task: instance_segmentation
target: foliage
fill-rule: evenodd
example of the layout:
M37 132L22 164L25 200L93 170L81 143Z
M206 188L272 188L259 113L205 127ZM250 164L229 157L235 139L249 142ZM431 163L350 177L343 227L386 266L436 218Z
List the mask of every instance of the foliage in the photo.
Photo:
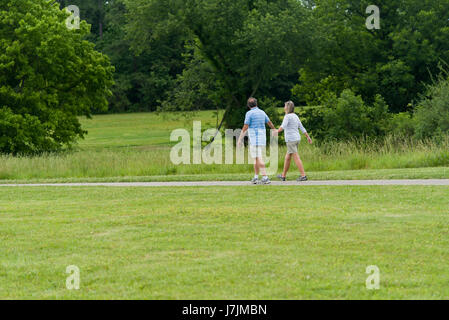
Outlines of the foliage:
M300 72L299 83L292 89L295 99L314 105L322 102L330 92L338 95L345 89L350 89L362 96L363 100L372 103L377 93L383 96L393 112L406 111L408 103L416 99L424 89L423 83L430 82L430 74L437 74L439 60L449 61L449 28L446 15L449 10L449 1L419 0L380 0L375 3L380 9L380 30L368 30L365 25L365 20L369 15L365 13L366 8L373 3L368 0L316 0L313 14L315 26L313 36L313 47L307 64Z
M79 137L83 137L85 133L81 128L77 116L81 115L90 116L93 108L106 109L113 69L110 65L108 58L94 50L94 45L82 39L89 33L87 24L82 22L79 30L68 30L65 22L69 15L47 0L11 0L0 3L0 102L1 114L0 131L2 135L0 142L0 152L13 153L32 153L57 150L70 145Z
M338 99L334 96L328 99L322 108L312 108L307 111L302 113L305 118L305 124L315 137L321 140L350 140L355 138L383 136L386 132L389 122L389 118L388 107L382 97L378 95L372 105L367 105L360 96L355 95L351 90L344 90Z
M227 104L224 118L228 127L237 127L241 125L241 116L245 111L246 99L251 95L255 95L272 80L282 75L294 72L303 62L291 57L306 54L307 29L304 23L307 17L307 11L299 1L287 0L280 1L254 0L206 0L173 1L161 0L126 0L130 14L133 18L127 30L133 35L139 33L139 37L134 36L133 44L142 50L148 49L150 41L159 39L173 30L186 35L186 39L191 39L196 47L195 53L199 59L207 62L213 70L218 83L221 87L218 91L223 92L219 99ZM189 78L183 75L184 80L189 81Z
M89 113L151 111L225 110L223 127L239 128L246 110L246 99L251 95L256 96L265 110L267 105L283 106L281 102L292 99L298 105L322 105L322 108L307 108L301 111L301 117L309 131L320 140L367 136L382 136L387 131L395 134L416 136L421 138L444 133L444 120L433 119L417 122L405 112L412 112L408 106L414 105L431 81L431 74L437 74L439 61L449 61L449 27L446 16L449 6L449 0L405 0L379 0L381 30L368 30L365 25L366 7L372 3L367 0L321 0L307 1L285 0L98 0L58 0L62 8L70 4L79 6L82 18L91 25L91 33L87 32L89 26L83 23L82 29L71 33L81 39L93 41L96 49L109 57L116 70L108 110L104 108L104 103L90 103ZM35 120L11 117L18 113L10 104L15 102L6 96L0 106L5 117L13 121L12 127L28 125L35 128ZM59 129L57 144L53 138L40 143L47 146L42 150L58 149L61 144L68 144L70 134ZM17 147L11 147L14 137L4 123L3 132L9 132L3 139L11 144L4 152L17 152ZM96 91L77 93L92 100L106 96ZM15 139L18 146L21 141L37 141L32 135ZM56 70L56 79L61 67L52 66L46 69L48 75ZM82 135L81 128L66 124L71 129ZM424 111L416 111L417 118L425 119ZM386 104L391 112L399 115L385 115ZM48 132L48 128L42 127L34 132ZM2 35L11 34L11 30L3 29ZM355 95L342 94L349 89ZM423 99L420 108L428 108ZM81 77L84 71L76 70ZM10 3L26 3L15 0Z
M391 134L396 136L409 137L413 137L415 132L415 120L412 113L406 112L401 112L403 113L393 114L391 117L389 125L387 131Z
M91 26L90 33L86 35L86 39L92 42L96 42L102 38L106 26L105 22L107 6L110 4L120 2L116 0L56 0L60 5L60 9L65 8L71 5L76 5L80 10L80 16L81 20L87 21Z
M326 127L324 123L324 115L327 110L327 107L318 106L313 107L300 107L298 113L301 121L308 132L314 139L323 140L326 136Z
M446 74L445 76L441 76L431 85L427 86L427 91L419 103L415 111L415 124L416 136L421 139L431 137L440 137L449 133L449 79Z
M184 111L217 109L226 107L226 102L220 99L225 96L222 90L223 86L218 81L210 64L200 57L198 53L194 54L195 48L190 45L188 51L184 56L185 69L178 75L173 89L169 94L167 98L162 104L159 110L164 111Z

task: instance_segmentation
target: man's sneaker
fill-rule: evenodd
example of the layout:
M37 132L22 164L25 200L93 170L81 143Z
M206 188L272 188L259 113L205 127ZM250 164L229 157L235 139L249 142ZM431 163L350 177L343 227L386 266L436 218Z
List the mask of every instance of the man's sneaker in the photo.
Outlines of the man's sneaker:
M270 184L271 182L268 177L264 177L266 178L262 178L260 181L260 184Z
M276 176L278 177L276 178L278 178L282 181L286 181L286 177L284 177L280 174Z
M299 182L301 182L308 181L308 180L307 176L301 176L296 180Z
M259 181L258 178L253 178L251 181L252 184L258 184Z

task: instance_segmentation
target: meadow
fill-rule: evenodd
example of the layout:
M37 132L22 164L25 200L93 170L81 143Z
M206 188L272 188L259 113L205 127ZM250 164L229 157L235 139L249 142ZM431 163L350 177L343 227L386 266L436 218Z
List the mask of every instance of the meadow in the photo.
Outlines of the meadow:
M57 154L45 154L32 157L15 157L7 155L0 155L0 179L1 183L30 182L109 181L237 180L246 180L253 170L251 164L237 165L205 165L174 165L169 159L170 149L176 142L170 142L170 134L172 130L182 128L192 131L192 120L202 121L202 129L215 128L217 120L216 112L202 111L197 113L179 114L167 114L145 113L110 115L98 115L90 119L81 118L82 126L89 132L85 139L80 141L73 150ZM300 153L310 178L316 179L445 178L449 178L449 138L438 144L432 141L417 142L408 138L390 137L378 142L358 141L308 145L304 138L300 146ZM285 148L282 144L279 149L279 169L282 168ZM298 174L292 169L289 178L293 178Z
M37 187L3 188L0 193L0 240L2 244L0 259L0 299L310 299L449 299L449 263L448 210L449 204L447 187L418 186L326 187L256 187L203 187L175 188ZM66 267L76 265L80 271L80 290L66 289ZM365 285L367 277L366 268L373 265L380 269L380 290L368 290Z

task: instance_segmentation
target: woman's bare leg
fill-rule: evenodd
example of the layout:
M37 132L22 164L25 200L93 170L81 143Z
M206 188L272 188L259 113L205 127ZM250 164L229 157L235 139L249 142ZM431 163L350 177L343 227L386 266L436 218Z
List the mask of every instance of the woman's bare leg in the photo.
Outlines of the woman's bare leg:
M282 176L285 177L286 177L286 175L290 167L291 162L292 154L288 154L288 152L285 157L284 166L284 168Z
M302 177L306 176L303 164L300 158L298 153L294 153L296 154L293 154L293 158L295 162L295 163L298 168L300 172Z

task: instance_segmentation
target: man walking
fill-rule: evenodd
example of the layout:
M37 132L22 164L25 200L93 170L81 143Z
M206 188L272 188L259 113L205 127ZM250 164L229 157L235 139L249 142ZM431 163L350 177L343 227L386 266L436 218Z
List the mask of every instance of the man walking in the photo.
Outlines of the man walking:
M258 100L252 97L248 99L247 105L250 110L246 114L243 128L238 141L238 146L241 146L243 142L243 138L248 130L249 136L249 144L251 156L254 160L255 177L250 181L254 184L269 184L271 183L267 175L265 165L263 158L263 150L266 146L266 125L273 129L276 129L264 111L258 108ZM259 182L259 174L263 175L262 178Z

